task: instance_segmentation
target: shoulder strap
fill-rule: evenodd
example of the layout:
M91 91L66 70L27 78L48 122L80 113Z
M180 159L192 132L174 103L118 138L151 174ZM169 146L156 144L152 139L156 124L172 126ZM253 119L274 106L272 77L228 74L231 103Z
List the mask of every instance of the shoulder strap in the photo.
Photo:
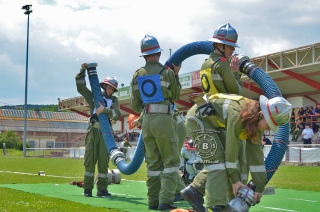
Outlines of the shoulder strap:
M211 69L216 65L221 62L221 58L220 58L214 62L211 66Z
M167 67L163 67L159 73L161 75L166 68Z

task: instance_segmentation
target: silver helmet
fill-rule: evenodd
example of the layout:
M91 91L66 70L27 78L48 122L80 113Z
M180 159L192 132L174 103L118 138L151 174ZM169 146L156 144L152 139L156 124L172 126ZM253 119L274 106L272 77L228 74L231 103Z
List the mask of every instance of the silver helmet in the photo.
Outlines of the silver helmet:
M273 132L277 132L278 131L278 127L287 123L288 123L291 117L292 106L287 100L282 97L275 97L271 99L267 99L264 95L260 95L260 104L261 110L266 121L269 127L270 127Z
M160 47L160 46L156 38L152 36L146 35L145 36L141 41L141 56L153 54L157 53L161 51L163 51Z
M100 82L100 87L104 89L104 86L102 85L107 84L111 86L115 89L114 92L117 92L118 84L118 82L116 78L111 76L112 77L106 77L104 81L102 82Z
M212 41L216 43L219 43L235 47L239 47L237 44L238 35L236 30L228 23L225 24L220 26L215 30L215 31L212 38L208 40L211 41Z

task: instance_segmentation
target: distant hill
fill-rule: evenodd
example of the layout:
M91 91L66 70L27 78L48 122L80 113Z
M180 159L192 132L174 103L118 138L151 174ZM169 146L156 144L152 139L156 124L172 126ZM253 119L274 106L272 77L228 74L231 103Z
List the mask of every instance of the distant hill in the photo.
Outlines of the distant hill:
M40 105L28 104L27 107L28 110L36 110L36 109L40 111L51 111L55 112L56 111L57 113L58 109L58 105L50 104L52 105ZM5 106L1 106L0 109L11 109L20 110L24 110L24 105L3 105Z

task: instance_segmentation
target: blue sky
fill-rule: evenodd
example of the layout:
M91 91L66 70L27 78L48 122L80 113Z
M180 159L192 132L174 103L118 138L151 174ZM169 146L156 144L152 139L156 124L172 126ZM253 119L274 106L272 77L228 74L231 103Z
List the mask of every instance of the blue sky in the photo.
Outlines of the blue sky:
M129 85L133 73L145 63L143 58L139 57L140 53L140 42L146 33L155 36L163 49L161 60L162 64L167 60L172 48L172 53L184 45L196 41L206 40L210 38L217 27L228 22L237 30L239 36L237 53L255 57L271 53L320 42L320 0L267 0L244 0L240 1L232 0L219 1L209 0L163 0L159 1L143 0L28 0L0 0L1 11L0 16L0 62L1 66L0 87L0 106L7 104L11 105L24 104L25 88L27 25L27 17L21 7L26 4L32 4L33 12L30 16L29 61L28 72L28 104L58 104L57 98L64 99L79 96L76 90L74 78L83 62L98 62L99 79L103 80L106 76L116 76L120 84ZM187 59L182 65L181 73L191 72L199 69L206 55L200 55Z

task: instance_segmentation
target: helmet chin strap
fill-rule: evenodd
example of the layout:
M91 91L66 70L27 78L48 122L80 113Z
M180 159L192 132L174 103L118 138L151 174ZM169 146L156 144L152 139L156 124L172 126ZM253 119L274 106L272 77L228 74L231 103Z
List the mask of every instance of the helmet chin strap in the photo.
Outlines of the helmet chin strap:
M217 46L217 49L223 57L226 57L224 51L225 53L225 44L223 44L223 47L221 51Z

